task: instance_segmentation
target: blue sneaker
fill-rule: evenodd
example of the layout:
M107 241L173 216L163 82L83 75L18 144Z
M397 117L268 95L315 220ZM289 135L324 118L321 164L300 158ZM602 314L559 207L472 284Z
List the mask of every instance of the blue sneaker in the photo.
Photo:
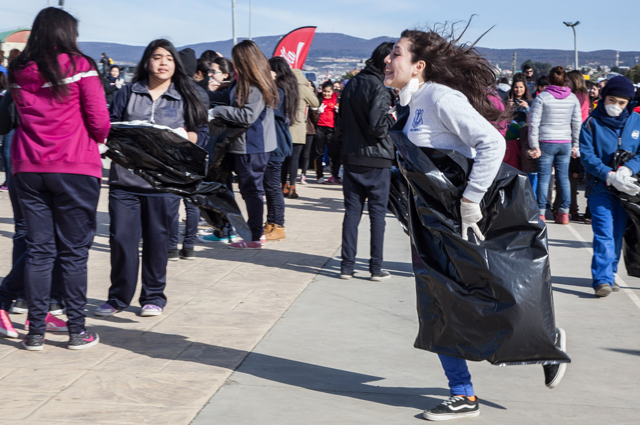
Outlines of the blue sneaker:
M223 236L219 236L214 232L206 235L197 235L198 241L205 243L215 243L217 242L226 244L230 244L235 242L237 238L237 235Z

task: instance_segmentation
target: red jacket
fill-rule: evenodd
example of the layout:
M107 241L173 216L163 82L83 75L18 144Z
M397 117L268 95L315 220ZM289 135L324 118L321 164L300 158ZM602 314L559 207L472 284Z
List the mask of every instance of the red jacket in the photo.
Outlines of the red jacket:
M335 112L337 104L337 94L334 93L331 99L322 99L321 105L325 105L325 109L320 115L317 125L326 127L335 128Z
M22 172L79 174L102 178L102 166L97 143L104 143L110 128L110 121L103 86L98 73L84 57L74 56L76 67L74 71L70 56L62 53L57 58L66 77L64 81L68 88L68 96L61 101L55 99L50 88L41 75L35 62L30 63L23 69L16 72L12 93L20 119L20 124L16 130L11 147L11 154L14 174Z

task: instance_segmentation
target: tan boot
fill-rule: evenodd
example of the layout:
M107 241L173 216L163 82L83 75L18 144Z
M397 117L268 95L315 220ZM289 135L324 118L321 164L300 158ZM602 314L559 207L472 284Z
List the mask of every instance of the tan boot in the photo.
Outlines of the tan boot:
M276 224L274 224L270 233L266 234L266 239L271 241L276 240L285 240L286 234L285 236L285 231L284 226L280 226Z
M264 234L267 235L273 230L274 224L273 224L266 222L264 226Z
M300 197L299 196L296 191L296 187L295 185L291 185L289 189L289 195L288 197L292 199L296 199Z
M290 187L289 183L286 183L283 187L283 195L287 198L290 192Z

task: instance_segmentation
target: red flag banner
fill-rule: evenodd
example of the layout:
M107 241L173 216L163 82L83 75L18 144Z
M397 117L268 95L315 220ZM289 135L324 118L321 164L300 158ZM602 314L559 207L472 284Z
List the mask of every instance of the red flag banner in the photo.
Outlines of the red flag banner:
M283 57L293 69L302 69L307 57L315 33L316 27L310 26L308 27L301 27L292 31L283 37L277 44L273 54L274 57Z

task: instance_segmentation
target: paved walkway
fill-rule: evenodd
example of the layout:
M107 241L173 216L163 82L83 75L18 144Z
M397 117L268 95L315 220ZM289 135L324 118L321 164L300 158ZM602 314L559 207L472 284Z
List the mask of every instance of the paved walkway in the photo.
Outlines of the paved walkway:
M81 352L66 350L67 335L48 334L45 351L29 352L19 348L19 340L0 338L0 424L133 424L148 423L173 425L189 423L312 280L340 245L341 218L341 186L308 185L299 187L300 199L287 201L286 242L269 242L263 251L235 251L220 245L197 245L197 260L170 263L168 267L167 307L162 317L140 318L138 303L112 318L102 319L93 316L92 312L105 301L109 285L108 200L106 185L102 192L98 211L99 227L89 259L88 326L100 333L101 345ZM0 277L6 276L10 269L13 223L8 193L0 193ZM11 315L21 335L26 315Z
M21 351L16 340L0 339L0 424L223 424L227 425L370 424L420 424L421 411L447 397L448 389L436 355L411 348L417 331L414 287L408 241L393 218L388 218L384 265L394 277L380 284L367 280L368 219L360 225L359 278L346 282L337 279L341 218L341 187L309 186L301 188L303 198L287 201L287 241L270 243L262 252L239 252L209 245L198 247L198 260L170 263L167 313L157 318L140 318L138 306L109 319L89 318L88 325L99 331L103 343L94 349L76 353L65 349L66 336L48 335L49 343L43 353ZM479 424L637 424L640 408L635 401L640 374L640 297L640 284L621 271L623 291L604 299L595 299L590 286L590 227L579 223L567 226L549 225L555 303L558 323L568 331L568 351L573 360L561 386L551 391L545 388L541 366L495 367L485 362L470 365L474 383L482 404L480 417L464 421ZM89 315L105 298L110 277L105 192L100 203L100 228L90 258ZM0 277L8 273L12 230L7 194L0 194ZM16 323L23 323L24 316L13 316Z
M343 282L334 277L340 266L338 253L253 351L196 418L192 425L218 424L247 425L349 424L354 425L421 424L422 411L448 397L447 383L436 355L412 348L417 331L414 280L411 272L409 242L393 218L388 218L385 249L385 266L394 276L381 284L367 280L365 257L368 250L368 222L362 222L359 249L361 278ZM546 389L541 366L494 367L487 362L470 364L474 385L481 402L481 416L459 423L521 425L556 424L568 425L639 424L640 409L636 397L640 373L640 284L621 270L621 286L632 286L605 299L595 299L590 284L590 260L591 227L583 224L564 225L548 224L557 322L568 332L568 351L573 361L560 386L553 390Z

